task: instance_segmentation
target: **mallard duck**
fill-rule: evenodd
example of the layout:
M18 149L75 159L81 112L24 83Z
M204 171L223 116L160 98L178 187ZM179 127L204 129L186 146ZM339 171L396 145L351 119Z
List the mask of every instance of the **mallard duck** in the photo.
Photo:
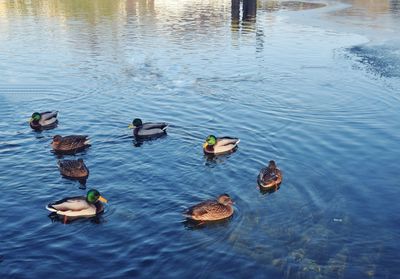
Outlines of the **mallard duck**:
M87 192L86 198L85 196L68 197L58 201L51 203L46 206L46 209L59 215L64 217L64 223L69 217L73 218L82 217L92 217L104 211L104 207L102 203L106 203L109 201L100 195L100 193L96 189L92 189Z
M64 153L74 153L80 150L82 150L90 146L88 136L84 135L72 135L63 137L59 135L55 135L51 144L55 152Z
M29 120L30 126L32 129L37 130L50 129L55 127L56 126L58 122L57 117L58 111L46 111L48 112L44 112L38 113L40 112L34 112Z
M133 134L135 137L144 138L152 138L161 136L165 134L166 134L166 130L169 124L165 123L142 123L142 120L136 117L128 127L135 130L133 130Z
M215 200L210 200L202 202L188 209L184 214L187 218L198 221L214 221L224 219L229 217L233 214L234 210L232 206L233 202L228 194L222 194Z
M282 173L276 166L275 161L271 160L266 168L263 168L260 172L257 180L258 184L261 188L266 189L273 187L277 188L280 184L282 181Z
M209 135L203 145L203 149L206 154L221 154L230 152L234 151L237 147L240 141L241 140L237 138L227 137L221 137L217 138L217 137L213 135Z
M68 178L83 179L87 178L89 174L89 171L84 162L81 158L77 160L59 160L58 163L58 167L62 175Z

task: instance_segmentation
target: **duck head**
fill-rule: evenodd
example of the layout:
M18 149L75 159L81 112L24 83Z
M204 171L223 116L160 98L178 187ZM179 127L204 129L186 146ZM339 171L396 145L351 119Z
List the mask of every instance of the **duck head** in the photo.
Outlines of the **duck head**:
M143 124L141 119L137 118L136 118L131 122L133 123L128 126L130 129L133 129L137 127L142 126L142 124Z
M62 137L59 135L55 135L54 137L53 135L53 140L51 144L57 146L61 141Z
M31 117L30 120L30 122L36 122L40 121L41 117L41 114L38 112L34 112Z
M207 148L208 146L212 146L211 147L215 145L217 141L217 140L216 136L212 135L209 135L206 139L204 145L203 143L203 148Z
M93 204L97 202L98 201L105 203L109 202L106 199L100 195L99 191L95 190L97 189L92 189L88 191L86 197L86 201L91 204Z
M225 193L225 194L220 195L217 200L218 202L219 203L225 205L225 206L234 204L234 203L228 194Z
M276 165L274 160L270 160L269 162L268 169L273 171L274 170L276 169Z

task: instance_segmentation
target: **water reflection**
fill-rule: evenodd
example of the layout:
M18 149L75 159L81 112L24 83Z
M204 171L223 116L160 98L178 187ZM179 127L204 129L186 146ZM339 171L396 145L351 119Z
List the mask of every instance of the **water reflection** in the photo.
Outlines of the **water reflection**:
M326 6L326 4L322 3L307 2L299 1L279 1L274 0L270 1L260 1L258 4L258 9L270 12L275 12L281 10L296 11L314 9L320 8Z
M48 216L52 223L57 223L59 222L64 224L68 224L78 222L88 222L96 224L100 224L105 222L105 220L103 216L103 212L96 215L97 216L91 217L69 217L65 218L64 216L60 215L59 215L55 212L51 212Z
M221 227L223 228L229 226L230 222L231 221L233 217L232 216L230 217L222 220L214 221L198 221L187 218L183 223L184 227L189 230L196 230L208 228L217 228Z
M269 195L276 192L280 189L280 185L280 184L273 187L268 188L264 188L258 185L256 186L258 187L261 194L264 195Z

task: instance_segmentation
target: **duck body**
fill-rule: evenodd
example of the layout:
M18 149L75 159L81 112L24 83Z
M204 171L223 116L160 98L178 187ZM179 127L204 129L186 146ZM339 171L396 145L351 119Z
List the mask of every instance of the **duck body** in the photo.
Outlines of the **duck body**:
M281 183L283 178L282 173L279 169L275 167L271 168L270 166L267 167L262 169L259 174L257 180L258 185L263 189L277 188Z
M63 199L47 205L46 209L57 214L58 215L70 217L92 217L104 211L104 207L100 201L93 204L87 202L86 197L82 196L78 196L74 197L68 197Z
M101 196L99 192L95 189L90 189L87 193L86 197L82 196L70 197L65 198L47 205L46 209L52 212L51 214L56 214L60 216L64 216L64 223L68 218L75 219L81 217L92 217L104 211L104 207L102 203L107 203L107 199Z
M233 215L234 210L232 205L233 203L228 195L225 194L218 197L218 200L210 200L202 202L190 208L186 211L184 215L189 219L200 221L215 221L225 219Z
M136 137L148 139L152 138L156 138L162 136L166 134L166 130L169 124L165 123L157 123L147 122L149 123L144 123L140 126L136 126L133 131L133 135Z
M85 179L89 176L89 171L82 159L77 159L79 160L59 160L58 163L58 167L60 171L61 174L65 177L73 179Z
M234 152L237 148L240 141L240 139L231 137L218 137L213 145L209 144L207 140L203 145L203 149L205 154L214 155L226 154L227 153Z
M31 128L35 130L40 130L51 129L57 126L58 122L57 118L58 112L59 111L45 111L47 112L42 112L38 113L38 112L33 113L31 118L29 122Z
M51 144L53 149L56 153L75 153L86 148L90 146L88 136L84 135L74 135L66 136L62 137L62 136L57 135L53 137L53 140Z

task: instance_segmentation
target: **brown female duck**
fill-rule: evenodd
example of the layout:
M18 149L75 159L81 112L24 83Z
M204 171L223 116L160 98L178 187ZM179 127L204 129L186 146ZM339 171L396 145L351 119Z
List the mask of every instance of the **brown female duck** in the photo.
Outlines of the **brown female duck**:
M59 160L58 163L58 167L62 175L68 178L79 179L85 179L89 176L89 171L84 162L81 158L77 160Z
M282 173L276 166L275 161L271 160L266 168L263 168L259 173L257 181L259 186L263 189L268 189L274 187L276 188L281 184L282 180Z
M81 150L85 149L85 148L90 146L88 136L84 135L75 135L65 136L63 137L59 135L55 135L51 144L53 148L54 151L60 153L74 153Z
M222 194L215 200L210 200L202 202L190 208L185 212L185 216L190 219L198 221L212 221L221 220L229 217L233 215L234 210L232 206L233 202L228 194Z

